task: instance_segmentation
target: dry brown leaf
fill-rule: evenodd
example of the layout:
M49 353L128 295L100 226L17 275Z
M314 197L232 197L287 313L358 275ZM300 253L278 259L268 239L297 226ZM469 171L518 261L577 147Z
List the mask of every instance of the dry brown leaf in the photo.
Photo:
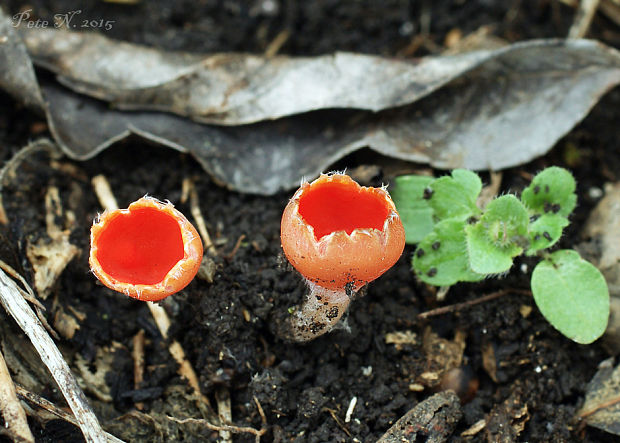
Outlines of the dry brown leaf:
M426 386L431 387L438 385L445 374L452 369L462 366L463 354L466 346L465 339L465 333L459 330L455 332L454 340L445 339L440 337L427 326L422 339L422 345L427 361L427 370L418 376L418 381Z
M402 416L376 443L395 443L420 441L433 442L446 442L452 434L462 415L462 409L458 398L453 391L448 390L434 395L421 402Z
M605 185L605 197L601 199L590 215L582 232L582 236L588 239L588 244L579 245L598 267L605 277L610 291L610 316L608 326L604 336L604 342L614 354L620 350L620 226L620 183Z
M71 315L66 312L60 307L58 307L55 312L54 317L54 327L64 339L72 339L76 331L80 329L80 325L74 316Z
M589 425L615 435L620 435L620 366L613 367L615 359L611 358L600 363L599 369L587 386L584 404L576 416L584 420Z
M35 243L27 242L26 253L34 271L34 287L41 298L46 299L58 278L69 262L76 256L79 251L77 247L69 242L70 230L56 225L56 219L65 215L70 226L74 218L71 212L63 213L59 197L58 189L54 187L49 187L45 196L46 212L46 220L48 239L41 238Z
M121 343L113 341L110 346L101 347L97 349L94 361L90 362L85 359L79 353L75 354L75 365L79 372L79 376L78 380L82 389L93 394L100 400L106 402L111 402L112 398L109 386L105 380L105 376L108 372L113 371L114 352L125 347Z
M50 82L43 85L49 127L60 148L73 159L86 159L131 134L194 155L215 181L237 191L267 195L297 186L301 177L315 177L345 155L365 146L397 159L428 163L437 168L501 169L521 164L547 152L556 141L580 121L605 92L620 82L620 55L613 49L588 40L542 40L516 43L502 48L421 59L415 61L347 54L310 58L262 57L228 54L209 56L165 52L93 36L42 29L27 31L27 40L37 62L59 73L59 80L82 93L109 100L120 107L164 110L225 125L263 121L234 127L205 125L165 112L123 111ZM32 67L12 27L8 26L6 38L15 44L0 46L0 56L20 64L29 74L19 78L29 85L6 84L14 77L0 81L0 85L13 93L39 89ZM92 63L92 53L107 57L110 63ZM205 79L210 79L213 93L201 91ZM350 81L345 85L334 79L334 72ZM149 67L149 75L144 75L137 63ZM389 80L379 81L384 73L391 73ZM112 63L113 53L124 63ZM291 91L290 84L305 85Z
M491 379L496 383L498 383L497 374L497 361L493 344L490 342L486 342L482 348L482 359L483 367Z
M170 112L202 122L229 125L247 124L321 109L344 108L378 111L411 103L421 98L494 56L490 51L440 57L427 57L419 60L399 59L344 52L315 57L261 56L231 53L208 55L163 51L154 48L113 40L92 32L70 32L62 30L20 27L20 33L35 63L56 72L60 82L78 92L110 102L120 109L146 109Z

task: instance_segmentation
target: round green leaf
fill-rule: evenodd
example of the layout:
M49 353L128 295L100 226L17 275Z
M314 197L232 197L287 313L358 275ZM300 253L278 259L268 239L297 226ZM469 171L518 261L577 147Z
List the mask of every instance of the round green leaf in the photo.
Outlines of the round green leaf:
M522 253L521 240L526 237L529 220L527 211L521 202L514 195L505 195L495 199L488 204L480 220L475 225L470 225L465 228L470 267L474 272L482 274L497 274L507 271L512 265L512 258Z
M465 219L472 215L477 215L480 211L476 205L476 201L482 188L482 183L478 175L474 172L462 169L457 169L452 172L451 176L443 176L433 181L429 186L429 192L427 192L427 199L434 212L434 216L439 220L455 217Z
M536 303L544 317L558 330L567 337L578 343L585 344L590 344L603 334L607 326L610 309L609 293L605 279L597 268L580 257L578 253L572 250L561 250L555 252L537 265L532 274L531 281L532 292Z
M529 186L522 192L521 199L524 204L529 208L532 214L558 214L566 217L572 212L576 204L576 196L575 192L576 184L572 175L568 170L558 167L550 167L545 169L536 175Z
M405 230L406 240L407 244L417 243L433 230L433 211L427 200L424 197L424 191L434 179L434 177L414 175L404 175L396 178L394 187L390 189L390 194L397 208Z
M559 240L562 234L563 228L567 226L569 222L567 218L558 214L544 214L531 223L529 227L529 237L530 245L526 253L528 255L533 255L540 250L549 248Z
M420 242L413 258L413 267L420 280L432 285L441 286L448 286L461 281L479 281L485 277L475 273L469 268L464 231L464 222L456 219L448 219L436 224L433 231Z

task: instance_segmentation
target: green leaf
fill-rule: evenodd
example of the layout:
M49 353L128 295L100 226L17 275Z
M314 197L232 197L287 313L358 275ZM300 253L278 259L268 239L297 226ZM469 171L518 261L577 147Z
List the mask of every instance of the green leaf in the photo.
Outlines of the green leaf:
M406 242L410 244L420 242L433 228L433 211L427 200L423 198L425 190L434 179L433 177L413 175L398 176L395 180L395 187L389 191L397 208L405 230L406 238Z
M485 277L470 270L468 263L464 229L464 221L456 219L448 219L435 224L434 230L423 239L414 253L413 268L420 279L426 283L438 286L446 286L454 284L460 281L479 281Z
M430 205L434 211L434 215L438 220L442 220L456 217L460 219L466 219L471 216L481 213L476 205L476 201L482 188L482 183L478 175L471 171L461 169L457 169L452 172L451 176L443 176L433 181L429 186L430 192L426 193Z
M545 169L535 176L530 185L522 192L521 199L524 204L529 208L531 214L557 214L566 217L572 212L576 204L577 197L575 193L576 185L575 181L572 175L568 170L558 167L550 167Z
M493 274L505 272L512 266L512 258L522 253L523 249L521 246L526 238L529 220L527 211L521 202L514 195L505 195L491 201L487 206L480 220L476 223L465 227L466 237L470 266L473 271L480 274Z
M605 279L597 268L580 257L578 253L572 250L560 250L552 253L549 257L538 264L532 273L531 284L534 299L543 316L558 330L567 337L578 343L585 344L590 344L603 334L607 326L610 309L609 293Z
M548 248L555 244L560 239L563 229L570 223L566 217L555 214L544 214L536 219L536 220L530 223L529 234L530 245L526 253L528 255L534 255L537 251Z

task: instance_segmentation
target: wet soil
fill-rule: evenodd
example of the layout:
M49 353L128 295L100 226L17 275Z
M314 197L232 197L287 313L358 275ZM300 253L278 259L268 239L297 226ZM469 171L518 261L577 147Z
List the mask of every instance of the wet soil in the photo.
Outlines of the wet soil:
M462 284L451 288L445 301L438 303L432 289L418 283L409 269L413 248L408 246L397 265L370 286L352 304L343 327L308 344L291 344L277 335L282 316L303 298L305 286L283 257L279 239L279 219L292 191L267 198L230 192L213 183L192 157L133 138L118 144L85 163L53 158L48 153L33 153L4 185L3 198L10 223L4 228L5 257L31 281L33 269L25 254L27 244L46 238L44 197L50 186L58 188L63 207L75 215L69 240L81 251L62 274L52 294L44 302L52 325L57 312L79 312L79 330L58 342L73 368L79 355L94 373L104 354L112 355L102 375L109 396L104 399L86 390L104 427L125 441L217 441L217 433L198 425L179 425L163 417L202 417L184 380L177 375L177 366L166 348L169 340L179 340L198 374L202 392L215 404L222 391L230 394L234 424L262 428L258 404L264 409L267 431L262 441L334 442L375 441L404 414L433 393L452 387L461 397L463 415L449 441L613 441L614 436L580 425L573 418L582 401L586 384L609 353L599 342L585 347L563 337L543 319L527 292L533 260L518 261L508 276L475 284ZM115 21L107 36L164 48L206 52L217 51L263 52L278 34L285 30L289 36L279 52L294 55L313 55L342 50L389 55L418 56L441 51L448 34L456 29L465 35L484 26L506 41L566 36L574 11L562 2L441 1L437 2L237 1L146 1L130 5L91 1L82 3L82 16ZM184 291L162 302L173 322L168 341L162 339L145 304L112 292L98 283L88 268L89 226L101 209L89 181L100 173L107 177L121 207L146 194L172 201L183 213L190 214L189 203L184 199L182 181L190 177L196 185L203 214L217 250L213 283L197 278ZM604 183L617 180L620 163L616 142L620 89L606 95L588 117L543 158L504 172L501 192L519 192L533 173L548 165L570 167L578 181L579 204L560 246L569 247L580 241L579 232ZM0 98L0 159L6 160L31 139L49 134L42 118L20 108L4 94ZM333 166L359 175L366 186L389 182L395 170L416 166L391 161L364 149ZM59 420L43 422L34 417L29 420L39 442L82 441L79 429ZM11 14L30 7L41 19L76 9L72 1L29 1L27 6L13 0L7 3ZM467 309L422 320L417 315L438 306L465 301L506 289L519 290ZM136 388L133 378L132 339L142 329L146 335L144 381ZM598 14L589 35L615 47L620 46L620 32L612 22ZM25 350L28 346L17 328L3 313L3 336L12 335ZM61 406L63 402L50 379L41 381L41 394ZM447 377L442 364L462 353L461 364ZM470 438L460 434L484 418L487 427ZM236 434L233 441L254 441L252 434ZM361 174L359 166L373 166L373 174ZM428 33L421 43L413 43L420 31ZM347 411L354 397L357 401L348 421Z

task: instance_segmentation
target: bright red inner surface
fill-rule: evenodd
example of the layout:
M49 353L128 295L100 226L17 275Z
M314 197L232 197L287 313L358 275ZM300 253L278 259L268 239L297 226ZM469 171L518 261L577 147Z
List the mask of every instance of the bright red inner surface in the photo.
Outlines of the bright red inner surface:
M181 230L176 219L170 215L153 208L141 208L133 210L128 214L121 214L109 220L106 224L98 239L97 257L103 271L120 281L133 284L155 284L161 282L175 264L184 257L184 250Z
M383 229L384 222L389 213L389 208L383 195L375 192L371 189L363 190L354 183L346 183L335 181L329 181L313 185L302 193L299 203L299 212L306 222L314 227L314 233L317 240L324 236L336 231L345 231L350 235L356 228L368 228Z

